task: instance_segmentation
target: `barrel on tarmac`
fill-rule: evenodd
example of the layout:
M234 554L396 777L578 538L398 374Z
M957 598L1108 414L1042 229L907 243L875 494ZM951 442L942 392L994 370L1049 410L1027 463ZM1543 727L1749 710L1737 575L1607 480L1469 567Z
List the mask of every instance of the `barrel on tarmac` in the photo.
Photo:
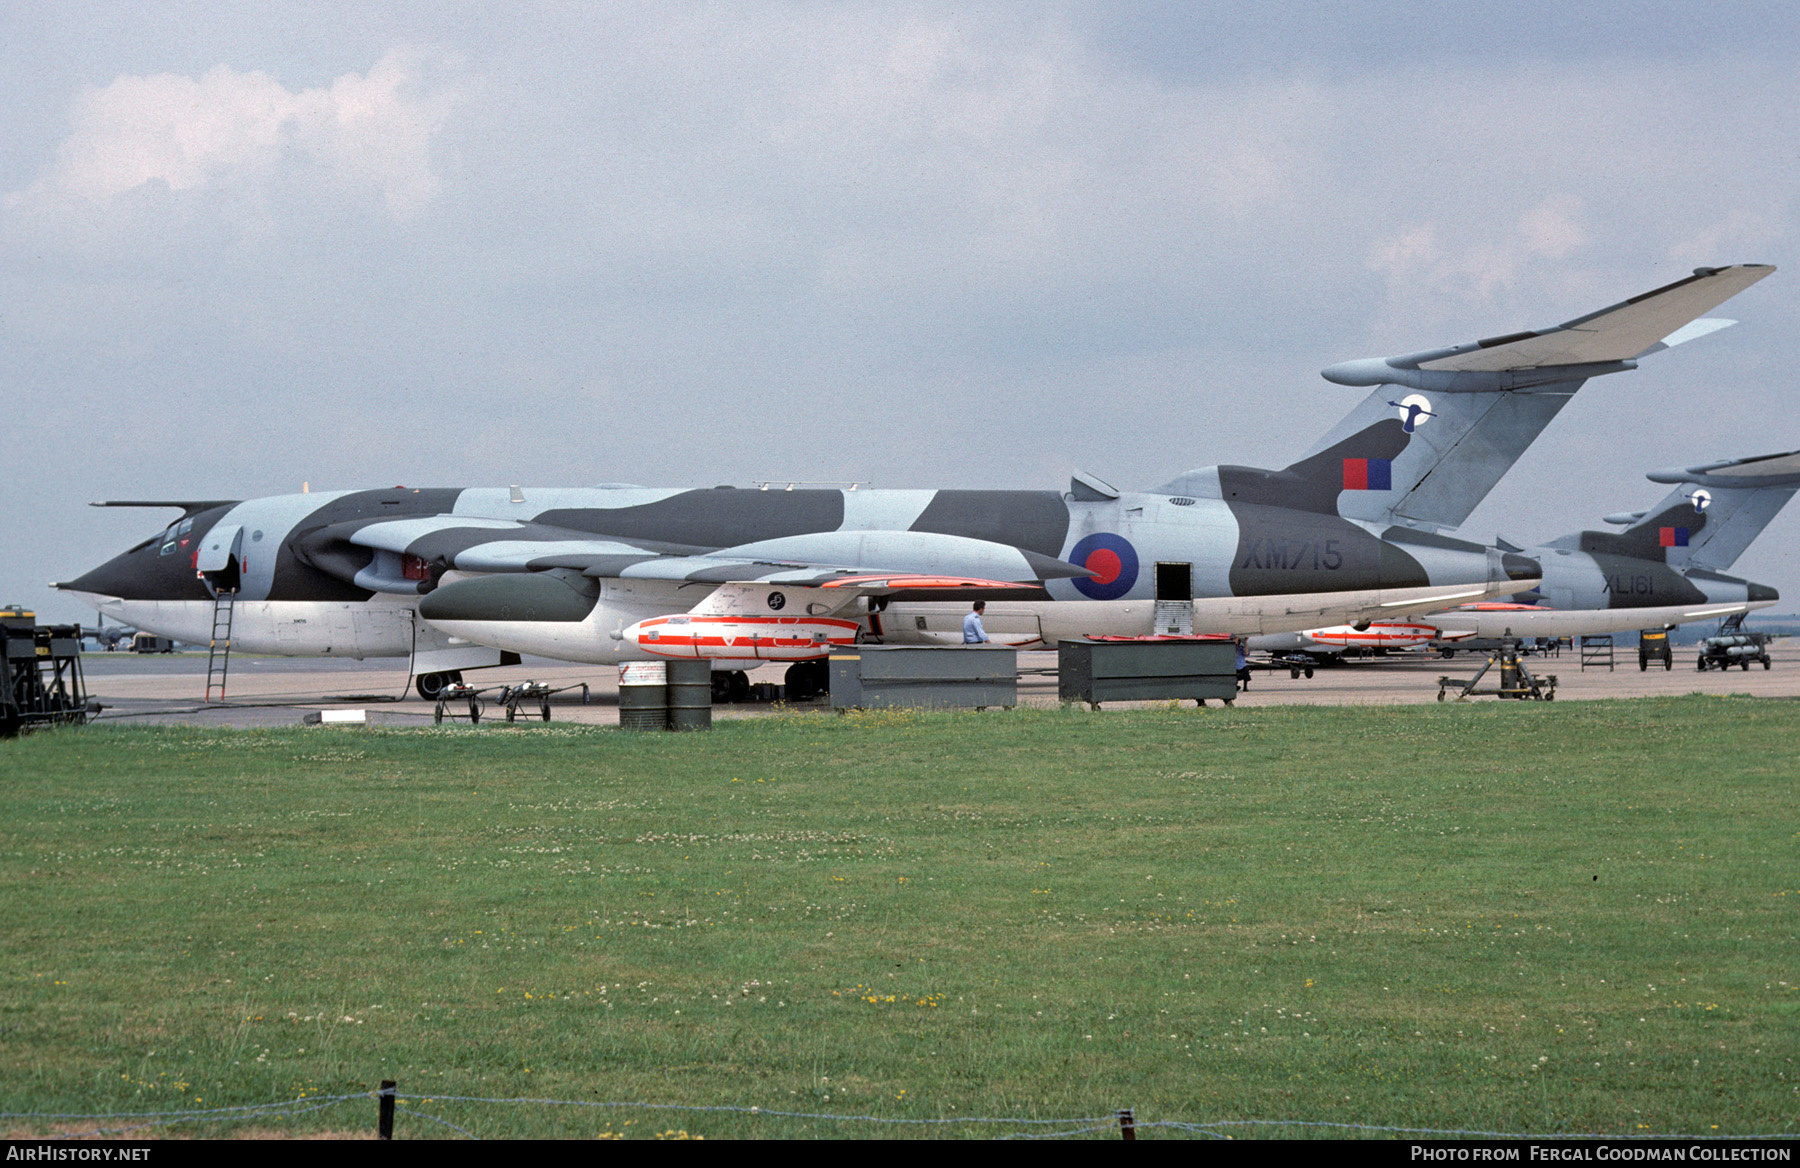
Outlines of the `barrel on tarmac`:
M710 728L712 708L711 661L701 658L691 659L673 659L666 662L667 697L668 707L667 726L671 731L704 730Z
M629 662L620 665L619 684L619 726L626 730L660 731L666 728L668 720L668 688L665 662Z

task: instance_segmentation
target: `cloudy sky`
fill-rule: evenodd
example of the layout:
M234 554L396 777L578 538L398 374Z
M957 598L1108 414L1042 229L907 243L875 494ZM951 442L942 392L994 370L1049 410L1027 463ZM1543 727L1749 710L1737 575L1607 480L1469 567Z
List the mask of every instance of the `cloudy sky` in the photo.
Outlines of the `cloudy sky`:
M89 510L101 498L238 498L333 487L857 480L879 485L1062 488L1075 468L1134 489L1213 462L1285 466L1361 397L1317 376L1325 365L1547 326L1679 278L1698 264L1769 262L1785 268L1722 309L1738 326L1589 384L1463 529L1472 538L1537 542L1662 497L1645 470L1799 448L1800 9L1777 3L1254 5L744 3L725 4L13 4L0 15L0 376L5 400L0 595L63 621L92 615L45 590L161 528L166 513ZM1784 591L1783 612L1800 610L1800 505L1788 510L1735 569Z

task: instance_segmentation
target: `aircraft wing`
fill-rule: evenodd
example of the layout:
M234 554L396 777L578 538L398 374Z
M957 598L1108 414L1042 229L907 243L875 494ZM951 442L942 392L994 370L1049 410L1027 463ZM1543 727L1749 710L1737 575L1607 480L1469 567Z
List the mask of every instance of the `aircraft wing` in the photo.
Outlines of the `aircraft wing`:
M855 586L864 595L901 587L970 588L1035 585L1045 580L1093 575L1088 569L1042 554L996 542L937 533L906 531L834 531L772 539L720 549L701 549L643 540L614 538L537 523L444 515L369 523L353 521L321 528L299 539L296 550L311 566L376 592L424 593L449 571L485 574L569 570L590 578L660 580L701 584L760 582L794 587Z

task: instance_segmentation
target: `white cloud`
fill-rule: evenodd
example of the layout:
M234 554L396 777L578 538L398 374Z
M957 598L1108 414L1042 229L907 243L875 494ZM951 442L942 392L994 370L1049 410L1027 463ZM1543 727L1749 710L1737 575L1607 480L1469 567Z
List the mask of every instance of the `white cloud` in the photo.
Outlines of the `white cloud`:
M345 73L326 87L291 91L266 73L218 65L196 78L171 73L120 76L109 84L79 93L71 108L72 132L59 147L55 159L28 188L7 195L8 209L45 213L103 211L129 192L159 185L172 192L217 191L255 206L279 184L299 176L332 199L366 200L396 220L410 217L439 192L439 181L431 167L430 143L455 101L453 92L433 82L438 59L414 49L395 49L364 74Z
M1521 245L1532 254L1556 260L1562 260L1588 242L1589 234L1582 222L1582 206L1580 198L1570 195L1558 195L1547 200L1525 213L1519 220L1518 233Z
M1412 224L1393 237L1378 241L1371 250L1370 267L1387 277L1392 288L1404 290L1409 307L1422 292L1438 303L1457 301L1474 307L1493 306L1532 277L1570 258L1589 242L1589 233L1581 222L1581 201L1573 195L1558 194L1521 213L1508 228L1483 230L1446 246L1436 224Z

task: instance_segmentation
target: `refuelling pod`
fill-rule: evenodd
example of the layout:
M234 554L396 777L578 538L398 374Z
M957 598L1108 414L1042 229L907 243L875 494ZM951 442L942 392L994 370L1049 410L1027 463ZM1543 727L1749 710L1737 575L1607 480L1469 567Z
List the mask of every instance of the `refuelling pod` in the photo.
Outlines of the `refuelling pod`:
M1370 623L1366 626L1336 626L1305 631L1305 636L1321 644L1352 648L1406 649L1427 644L1438 636L1437 627L1423 623L1386 621Z
M683 614L649 618L620 631L621 640L656 656L669 657L795 662L824 658L832 648L854 644L860 628L858 622L819 616L705 615Z

